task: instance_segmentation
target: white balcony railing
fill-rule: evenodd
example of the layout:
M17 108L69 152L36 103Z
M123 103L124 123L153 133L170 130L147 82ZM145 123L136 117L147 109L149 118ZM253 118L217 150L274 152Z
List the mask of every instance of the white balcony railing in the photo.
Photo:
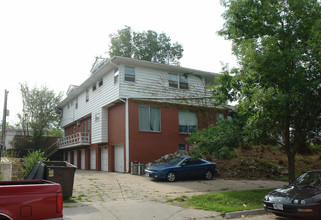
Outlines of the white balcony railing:
M90 143L89 138L89 134L84 132L79 132L74 134L73 134L59 139L58 142L59 149L63 149L78 146L85 145L89 145Z

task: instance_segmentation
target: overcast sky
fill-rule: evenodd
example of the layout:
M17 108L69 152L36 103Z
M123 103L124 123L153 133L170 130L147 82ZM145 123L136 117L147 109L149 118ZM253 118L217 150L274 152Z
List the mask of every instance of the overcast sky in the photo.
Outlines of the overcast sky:
M180 0L164 0L160 1L146 0L119 0L115 1L105 0L2 0L0 4L0 115L2 120L4 97L4 90L8 89L8 107L10 115L7 119L11 124L18 122L16 115L22 110L21 97L19 89L19 83L26 83L31 87L35 86L39 87L46 86L57 93L61 92L65 93L70 84L79 85L89 77L91 68L96 56L108 57L109 36L128 25L135 31L153 30L159 33L163 32L170 36L173 44L176 41L183 45L184 51L180 66L208 71L217 72L221 71L221 62L229 63L231 67L236 65L236 59L231 53L231 42L217 35L217 31L221 29L224 21L221 16L224 10L217 0L202 0L198 1Z

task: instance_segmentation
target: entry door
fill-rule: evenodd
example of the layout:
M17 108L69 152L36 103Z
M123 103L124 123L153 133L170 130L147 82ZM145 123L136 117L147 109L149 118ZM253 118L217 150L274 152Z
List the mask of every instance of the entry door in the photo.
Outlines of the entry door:
M115 145L114 149L115 155L114 154L115 158L115 172L124 172L124 146L122 145Z
M94 148L90 150L90 169L92 170L96 170L96 149Z
M78 169L77 164L77 150L75 150L73 155L74 159L74 167L75 165Z
M108 148L103 147L102 149L101 147L101 170L104 171L108 171Z
M81 169L85 169L85 149L82 149L81 152Z

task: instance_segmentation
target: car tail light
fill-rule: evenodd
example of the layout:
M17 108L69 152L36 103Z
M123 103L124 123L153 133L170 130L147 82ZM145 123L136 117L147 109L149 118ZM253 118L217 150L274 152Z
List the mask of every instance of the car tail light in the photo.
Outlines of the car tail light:
M63 208L63 197L61 192L58 192L57 195L57 201L56 199L57 203L57 214L62 214Z

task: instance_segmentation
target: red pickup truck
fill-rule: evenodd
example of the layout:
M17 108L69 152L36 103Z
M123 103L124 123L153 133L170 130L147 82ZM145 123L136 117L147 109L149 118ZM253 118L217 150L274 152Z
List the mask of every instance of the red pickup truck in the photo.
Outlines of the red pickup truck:
M55 219L55 220L62 219L69 219L63 217L63 199L62 190L60 185L46 180L27 180L23 181L0 181L0 220L32 220Z

